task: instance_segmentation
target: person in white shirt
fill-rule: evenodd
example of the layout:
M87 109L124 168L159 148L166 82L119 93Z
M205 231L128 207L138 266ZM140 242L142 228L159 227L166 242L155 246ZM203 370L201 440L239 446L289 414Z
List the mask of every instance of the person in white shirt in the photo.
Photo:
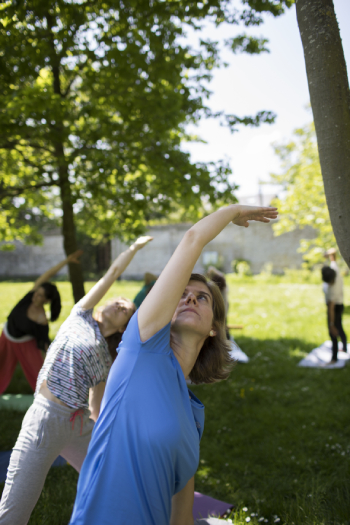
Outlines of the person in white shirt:
M333 364L337 361L338 347L338 337L340 337L343 345L343 351L347 352L347 338L342 325L342 316L344 308L343 303L343 280L336 261L336 251L333 247L325 253L325 257L330 260L330 265L322 267L322 278L324 282L323 289L327 306L327 320L329 332L332 342L332 359L329 364Z

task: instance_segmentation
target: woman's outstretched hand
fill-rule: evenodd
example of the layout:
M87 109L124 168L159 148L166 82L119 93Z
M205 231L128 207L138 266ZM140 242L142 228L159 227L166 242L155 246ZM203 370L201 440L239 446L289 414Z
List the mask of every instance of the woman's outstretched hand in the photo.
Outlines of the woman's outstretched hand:
M153 240L153 237L149 236L141 236L133 244L136 250L140 250L141 249L152 240Z
M83 253L83 250L78 250L74 252L67 257L67 262L70 263L80 264L79 258L80 258Z
M255 221L267 223L271 220L277 218L278 214L277 208L273 207L265 207L251 206L239 205L238 213L236 217L231 221L238 226L249 227L249 221Z

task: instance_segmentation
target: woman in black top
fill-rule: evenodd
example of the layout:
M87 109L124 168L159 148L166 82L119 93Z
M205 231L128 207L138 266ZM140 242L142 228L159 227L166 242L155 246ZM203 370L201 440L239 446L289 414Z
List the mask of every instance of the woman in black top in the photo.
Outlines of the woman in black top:
M45 313L44 304L50 303L51 315L51 321L55 321L59 316L61 309L60 295L55 285L47 281L68 263L78 263L82 251L77 251L72 254L39 277L35 283L33 289L20 300L11 312L4 326L0 339L0 395L4 392L9 385L17 363L19 361L26 377L33 390L35 390L37 376L44 362L43 354L47 349L50 343L48 321Z

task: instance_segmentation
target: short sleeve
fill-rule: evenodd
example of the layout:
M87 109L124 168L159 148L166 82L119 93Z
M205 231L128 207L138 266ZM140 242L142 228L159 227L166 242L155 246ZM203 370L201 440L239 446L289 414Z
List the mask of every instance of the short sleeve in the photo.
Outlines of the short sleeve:
M151 338L144 342L141 341L140 336L138 322L138 309L132 317L124 334L120 345L118 354L123 351L130 351L160 353L168 353L170 350L170 322L155 334Z
M79 300L74 306L71 311L70 316L72 316L76 315L82 317L86 319L92 319L93 308L87 310L82 308L81 304L83 299Z

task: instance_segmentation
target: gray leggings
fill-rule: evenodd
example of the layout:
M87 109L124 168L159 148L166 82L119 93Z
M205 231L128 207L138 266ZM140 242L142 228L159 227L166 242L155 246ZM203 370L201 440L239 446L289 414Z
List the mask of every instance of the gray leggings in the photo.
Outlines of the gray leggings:
M12 452L5 485L0 506L0 525L26 525L41 493L48 472L54 460L61 455L79 472L87 452L94 423L89 417L90 412L86 409L71 422L70 419L74 410L50 401L39 393L24 417L21 430Z

